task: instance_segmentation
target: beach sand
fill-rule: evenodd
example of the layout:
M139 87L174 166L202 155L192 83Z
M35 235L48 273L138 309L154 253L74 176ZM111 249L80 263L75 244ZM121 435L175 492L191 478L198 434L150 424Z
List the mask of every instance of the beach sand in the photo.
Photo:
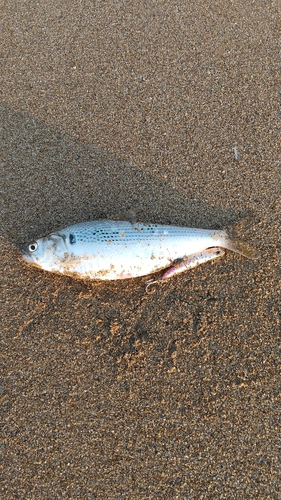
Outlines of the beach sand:
M1 373L0 390L3 430L0 466L2 470L1 498L10 499L271 499L280 499L280 294L281 290L280 251L280 75L279 42L280 10L277 1L209 1L185 2L165 1L48 1L16 2L8 0L3 5L1 122L5 125L0 176L1 190ZM101 218L119 218L129 210L134 210L139 221L208 228L223 228L248 216L249 225L241 228L241 236L259 250L261 258L254 262L229 252L223 258L176 277L146 294L144 278L114 282L85 282L53 275L25 265L19 259L18 248L24 243L73 222Z

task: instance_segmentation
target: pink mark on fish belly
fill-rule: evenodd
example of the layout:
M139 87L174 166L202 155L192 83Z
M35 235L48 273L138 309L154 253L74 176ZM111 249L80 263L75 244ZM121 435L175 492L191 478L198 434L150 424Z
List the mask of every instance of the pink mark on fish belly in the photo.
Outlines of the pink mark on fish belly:
M124 271L123 270L121 274L120 272L120 274L116 276L116 279L128 279L134 277L131 274L127 273Z

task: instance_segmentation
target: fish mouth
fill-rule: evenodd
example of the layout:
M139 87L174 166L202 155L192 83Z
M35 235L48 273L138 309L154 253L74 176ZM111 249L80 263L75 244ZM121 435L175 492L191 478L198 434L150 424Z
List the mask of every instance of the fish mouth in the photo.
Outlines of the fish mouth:
M29 252L27 247L24 247L20 249L20 253L19 258L20 262L24 262L24 263L29 265L34 266L41 268L41 267L34 259L32 255L30 255L30 252Z
M20 249L20 259L25 261L26 262L30 263L34 261L33 260L28 249L28 245L26 245L21 248Z

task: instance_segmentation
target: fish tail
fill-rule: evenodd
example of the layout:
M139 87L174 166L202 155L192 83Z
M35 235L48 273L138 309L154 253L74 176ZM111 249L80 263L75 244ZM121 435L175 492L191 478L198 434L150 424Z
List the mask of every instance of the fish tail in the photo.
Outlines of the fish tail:
M257 250L251 245L240 239L240 238L236 233L237 229L241 223L241 221L231 226L224 231L224 240L222 246L227 249L240 254L250 259L258 259L260 256Z
M222 246L227 249L240 254L250 259L258 259L260 256L258 252L254 247L243 241L237 238L231 237L226 233L226 237L223 245Z

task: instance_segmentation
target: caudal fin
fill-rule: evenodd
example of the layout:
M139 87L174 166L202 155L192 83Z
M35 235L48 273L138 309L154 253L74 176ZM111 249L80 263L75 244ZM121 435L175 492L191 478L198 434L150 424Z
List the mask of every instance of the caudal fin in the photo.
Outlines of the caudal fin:
M226 232L226 237L225 241L224 248L228 249L232 251L240 254L250 259L258 259L260 255L259 254L258 252L254 247L243 241L238 238L231 236L228 235L228 232Z
M248 228L253 218L248 216L240 220L233 224L224 231L225 239L223 246L227 249L240 254L250 259L258 259L260 255L256 249L251 245L243 241L238 235L242 231Z

